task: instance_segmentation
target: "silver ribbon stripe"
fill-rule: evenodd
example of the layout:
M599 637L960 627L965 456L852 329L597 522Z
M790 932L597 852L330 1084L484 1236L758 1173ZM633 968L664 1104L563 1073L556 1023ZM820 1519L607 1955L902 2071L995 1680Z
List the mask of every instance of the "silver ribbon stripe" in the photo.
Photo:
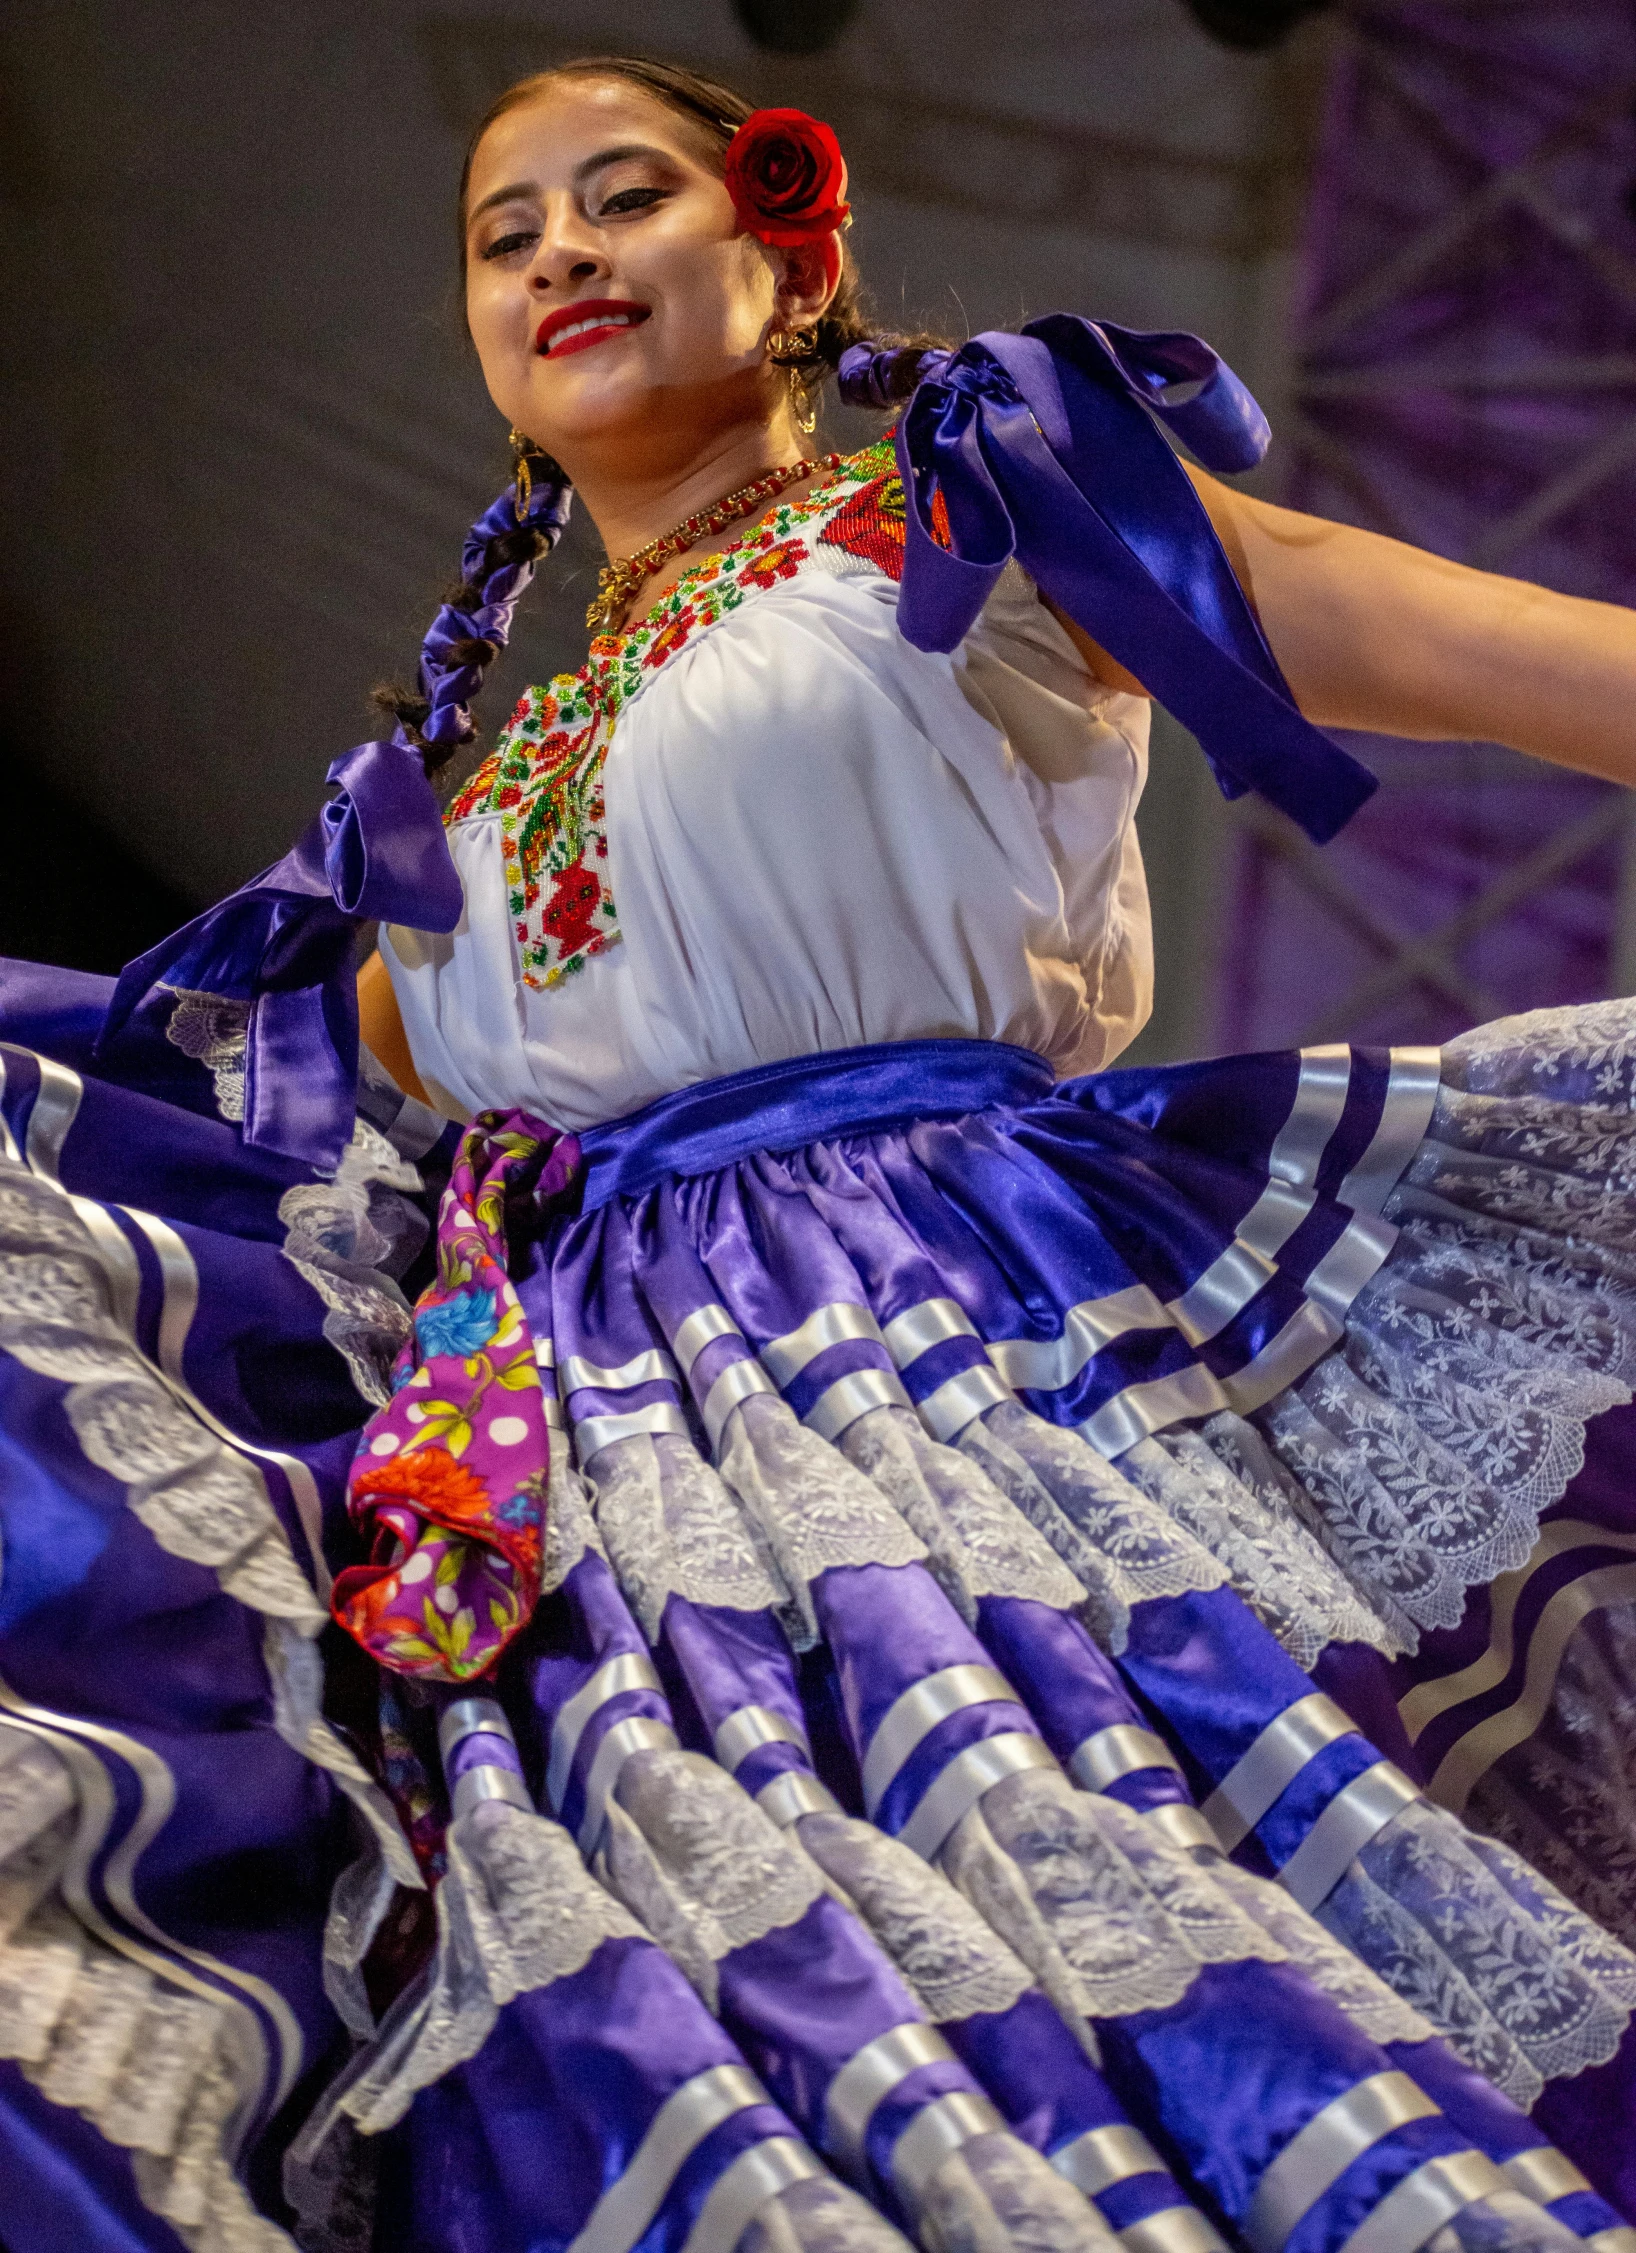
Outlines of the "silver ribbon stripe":
M1432 2235L1473 2200L1507 2190L1506 2178L1495 2164L1474 2150L1431 2160L1391 2190L1345 2242L1341 2253L1417 2253Z
M1382 1760L1359 1776L1328 1804L1302 1843L1278 1873L1278 1881L1303 1908L1315 1911L1341 1881L1354 1857L1399 1813L1423 1797L1418 1787L1389 1762Z
M1359 1734L1356 1723L1327 1695L1316 1691L1299 1700L1269 1723L1204 1803L1203 1810L1225 1851L1232 1852L1272 1807L1314 1757L1344 1736Z
M587 1858L595 1851L606 1823L608 1804L625 1761L640 1751L675 1748L677 1741L674 1731L667 1724L639 1715L614 1725L598 1747L586 1785L586 1806L578 1834L578 1844Z
M1226 2241L1202 2213L1189 2205L1183 2204L1156 2212L1119 2232L1119 2240L1128 2253L1227 2253Z
M801 1771L787 1770L777 1775L755 1795L757 1804L778 1827L785 1829L805 1815L842 1812L832 1793L814 1776Z
M1190 1851L1201 1847L1219 1857L1221 1850L1215 1833L1198 1808L1179 1802L1165 1802L1147 1810L1145 1819L1168 1838L1172 1843Z
M873 1733L862 1767L862 1786L867 1810L872 1819L904 1764L932 1729L956 1712L985 1703L1021 1704L1004 1676L990 1666L972 1663L942 1669L912 1685L893 1702Z
M813 2153L792 2135L767 2138L738 2155L713 2187L683 2245L682 2253L721 2253L721 2249L735 2247L753 2219L769 2201L794 2184L823 2174L824 2169Z
M954 2092L935 2099L915 2116L893 2146L890 2165L895 2185L911 2213L919 2214L937 2171L952 2153L977 2136L1004 2130L1005 2122L989 2100L972 2093Z
M868 1368L845 1375L826 1388L803 1418L804 1423L825 1440L835 1442L853 1422L873 1409L886 1406L911 1407L908 1395L896 1374L883 1369Z
M759 2080L742 2064L711 2067L682 2084L661 2104L628 2165L597 2201L587 2221L569 2247L567 2253L629 2253L651 2226L680 2168L705 2137L734 2113L771 2101Z
M1085 2132L1049 2156L1052 2167L1090 2198L1116 2184L1147 2172L1164 2172L1164 2163L1147 2138L1131 2124L1112 2124Z
M752 1704L737 1709L726 1717L714 1732L713 1747L716 1761L734 1774L753 1750L765 1745L782 1742L797 1746L810 1757L810 1749L804 1732L786 1716L773 1709Z
M660 1679L650 1658L644 1653L623 1653L605 1662L560 1709L553 1726L548 1759L547 1794L553 1809L560 1810L581 1736L594 1714L613 1698L624 1693L643 1690L661 1691Z
M559 1390L564 1396L582 1389L617 1391L656 1381L676 1381L679 1370L670 1355L657 1349L646 1349L623 1364L613 1367L598 1366L579 1356L569 1356L560 1364Z
M476 1695L459 1698L444 1709L438 1721L439 1752L446 1768L457 1747L475 1737L486 1736L499 1740L515 1752L515 1737L502 1708L494 1698ZM522 1776L498 1761L467 1767L455 1781L450 1812L457 1820L478 1803L493 1801L509 1804L529 1813L535 1812Z
M1035 1769L1058 1770L1058 1763L1038 1735L1010 1732L971 1744L948 1764L923 1796L899 1835L903 1843L929 1862L935 1858L955 1827L991 1786L1009 1776Z
M712 1450L719 1455L726 1422L733 1409L753 1394L777 1395L777 1389L754 1358L744 1358L728 1365L712 1383L700 1410Z
M877 2107L915 2071L933 2064L952 2062L955 2055L941 2034L931 2024L916 2021L902 2024L866 2042L836 2073L826 2093L824 2147L853 2182L863 2182L868 2172L866 2141L869 2127Z
M1543 2207L1570 2194L1592 2191L1593 2186L1578 2167L1563 2153L1548 2144L1513 2156L1502 2164L1502 2169L1513 2188Z
M1260 2178L1241 2229L1255 2253L1279 2253L1297 2226L1353 2162L1397 2129L1413 2121L1438 2115L1440 2109L1405 2073L1390 2071L1370 2076L1320 2109L1276 2156Z
M694 1364L706 1345L721 1337L742 1337L742 1330L723 1305L712 1303L701 1307L683 1321L671 1339L671 1349L684 1377L690 1378Z
M881 1331L868 1307L848 1302L833 1302L818 1309L797 1328L760 1348L760 1361L780 1390L785 1389L813 1359L833 1345L861 1340L881 1342Z
M1595 2233L1584 2241L1592 2253L1636 2253L1636 2227L1621 2225Z
M1102 1792L1124 1776L1159 1767L1179 1772L1179 1763L1165 1742L1154 1732L1135 1724L1113 1724L1085 1738L1071 1755L1068 1766L1077 1783L1091 1792Z
M588 1465L597 1453L611 1444L633 1437L666 1433L685 1438L690 1436L686 1413L677 1402L655 1402L622 1413L591 1417L576 1423L573 1428L577 1455L582 1466Z

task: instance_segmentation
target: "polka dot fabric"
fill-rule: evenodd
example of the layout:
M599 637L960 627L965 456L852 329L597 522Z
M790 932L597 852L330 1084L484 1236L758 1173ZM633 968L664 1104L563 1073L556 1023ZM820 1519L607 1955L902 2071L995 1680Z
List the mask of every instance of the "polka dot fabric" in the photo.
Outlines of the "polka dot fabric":
M519 1111L481 1115L463 1138L439 1214L437 1276L416 1305L412 1332L393 1370L393 1397L364 1427L348 1483L348 1511L369 1547L369 1560L337 1575L332 1602L336 1620L384 1666L399 1673L458 1683L484 1675L527 1619L540 1578L550 1441L535 1342L505 1264L505 1218L508 1201L525 1195L542 1207L568 1184L578 1163L578 1144Z

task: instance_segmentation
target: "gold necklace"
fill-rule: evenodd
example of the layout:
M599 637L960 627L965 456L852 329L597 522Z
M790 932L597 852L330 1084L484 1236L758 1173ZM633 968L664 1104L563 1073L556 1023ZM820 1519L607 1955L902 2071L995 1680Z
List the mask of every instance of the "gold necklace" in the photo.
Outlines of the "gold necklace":
M710 507L690 516L670 532L623 559L612 560L600 570L597 592L587 611L587 626L593 633L612 630L643 583L668 560L746 516L792 483L820 472L838 470L845 456L832 452L818 460L806 458L792 465L769 472Z

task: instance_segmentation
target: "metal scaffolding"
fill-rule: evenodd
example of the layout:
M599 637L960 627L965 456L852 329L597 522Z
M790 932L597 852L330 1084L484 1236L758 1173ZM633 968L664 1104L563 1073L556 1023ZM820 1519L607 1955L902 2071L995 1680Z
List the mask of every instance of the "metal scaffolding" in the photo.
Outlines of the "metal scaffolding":
M1636 13L1622 0L1358 0L1343 12L1303 251L1294 404L1279 431L1294 457L1286 496L1295 506L1366 525L1476 565L1595 598L1636 603ZM1382 791L1339 842L1319 854L1282 818L1259 809L1241 815L1214 1034L1222 1048L1340 1037L1438 1040L1479 1019L1636 988L1636 856L1626 793L1486 746L1433 746L1363 739L1353 745L1382 776Z

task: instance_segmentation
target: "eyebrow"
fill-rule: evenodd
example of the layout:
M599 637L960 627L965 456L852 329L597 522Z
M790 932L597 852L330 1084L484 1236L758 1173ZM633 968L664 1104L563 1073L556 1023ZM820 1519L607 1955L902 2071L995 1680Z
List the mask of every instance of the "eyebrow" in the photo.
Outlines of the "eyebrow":
M648 144L623 144L600 152L576 167L572 178L578 186L594 174L619 162L644 157L667 158L667 152ZM487 210L497 205L538 195L539 190L536 182L511 183L493 191L471 209L468 225Z

